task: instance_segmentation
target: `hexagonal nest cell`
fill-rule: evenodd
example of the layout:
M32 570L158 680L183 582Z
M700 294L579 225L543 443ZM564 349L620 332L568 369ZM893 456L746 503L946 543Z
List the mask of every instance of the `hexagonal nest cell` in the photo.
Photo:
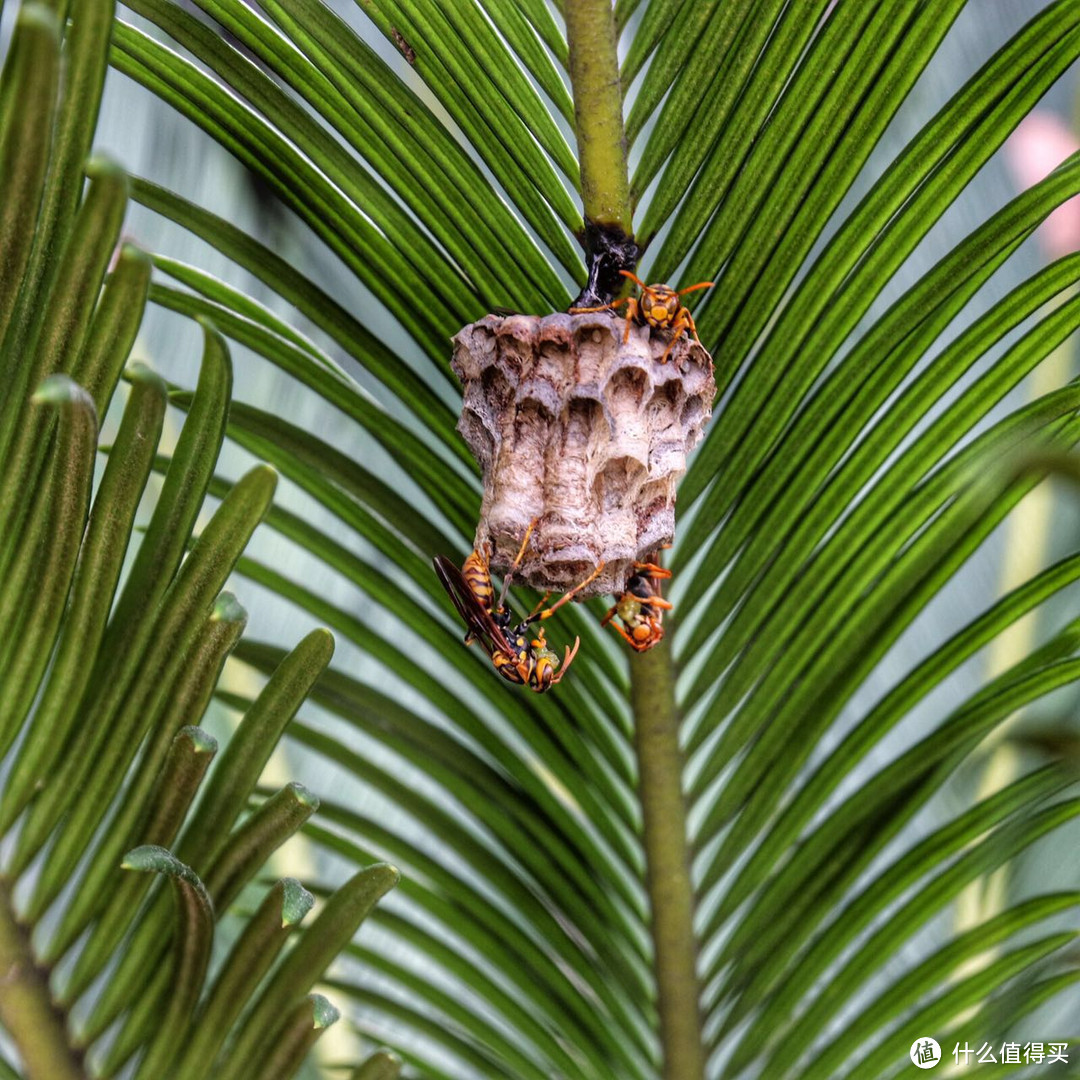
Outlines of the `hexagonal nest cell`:
M635 560L644 560L673 538L675 485L685 471L687 454L701 440L716 390L711 356L693 340L681 338L665 364L659 362L670 336L636 324L623 345L624 319L606 313L488 316L462 329L454 338L453 369L464 383L463 408L458 427L483 471L484 495L475 541L478 550L490 544L492 569L504 571L510 566L531 521L537 524L515 580L543 590L568 591L604 560L606 569L580 596L622 592Z

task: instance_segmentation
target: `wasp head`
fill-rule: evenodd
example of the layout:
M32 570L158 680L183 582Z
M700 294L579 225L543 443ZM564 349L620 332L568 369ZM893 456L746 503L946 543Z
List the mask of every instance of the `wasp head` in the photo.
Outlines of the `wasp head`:
M677 292L665 284L647 286L643 289L639 302L642 318L651 325L658 328L668 328L681 310L682 305Z

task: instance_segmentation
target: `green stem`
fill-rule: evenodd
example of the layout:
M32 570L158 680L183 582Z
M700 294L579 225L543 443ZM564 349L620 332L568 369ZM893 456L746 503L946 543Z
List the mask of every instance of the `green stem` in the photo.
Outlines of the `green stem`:
M581 173L585 221L602 227L618 227L628 237L633 231L617 52L617 34L611 0L575 0L567 5L565 18L569 53L569 68L575 108L575 122Z
M679 741L680 718L675 696L675 673L668 640L655 648L631 659L631 703L635 721L635 749L638 763L646 868L646 883L652 911L652 933L664 1080L702 1080L706 1062L702 1039L697 968L697 945L693 927L694 897L691 879L685 803L682 787L683 761Z
M650 903L664 1080L703 1080L705 1064L697 971L697 945L693 925L694 903L683 784L683 762L679 742L679 715L675 695L675 669L668 642L656 648L631 658L631 704L634 716L648 894ZM591 263L600 262L596 232L625 240L627 247L613 253L624 258L636 254L632 239L633 226L617 55L618 37L611 0L574 0L564 6L586 225L595 233L587 238ZM595 265L590 265L590 283L597 276Z
M80 1057L69 1045L63 1015L53 1004L46 974L35 963L28 937L15 918L6 883L0 883L0 1023L18 1047L27 1080L87 1080Z

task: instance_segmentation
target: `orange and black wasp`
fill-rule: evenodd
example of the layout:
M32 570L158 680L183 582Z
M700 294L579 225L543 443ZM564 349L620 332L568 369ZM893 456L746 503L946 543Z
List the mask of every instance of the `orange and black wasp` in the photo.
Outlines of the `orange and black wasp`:
M665 363L676 342L688 329L700 346L695 323L690 312L682 303L680 298L685 294L713 286L713 282L701 282L677 291L665 284L647 285L629 271L619 270L620 274L637 284L641 291L640 297L626 297L601 306L569 309L569 314L578 314L613 310L623 305L627 305L624 345L629 339L631 326L634 322L660 329L670 329L673 335L659 362Z
M530 525L516 558L505 576L497 604L491 578L488 551L472 551L460 570L445 556L435 556L434 563L436 573L466 625L465 645L479 639L499 675L513 683L528 686L535 692L545 692L562 680L577 653L581 638L576 638L572 648L567 646L561 666L557 654L548 647L543 627L538 628L535 637L530 637L530 624L549 617L599 575L603 568L602 563L585 579L548 608L542 608L549 595L545 595L531 614L511 629L513 617L505 602L510 580L524 556L533 527Z
M644 652L659 643L664 635L662 612L674 606L660 595L660 582L671 577L671 572L652 562L634 562L634 574L628 578L623 592L601 621L602 626L610 624L636 652ZM623 626L610 621L617 616L623 622Z

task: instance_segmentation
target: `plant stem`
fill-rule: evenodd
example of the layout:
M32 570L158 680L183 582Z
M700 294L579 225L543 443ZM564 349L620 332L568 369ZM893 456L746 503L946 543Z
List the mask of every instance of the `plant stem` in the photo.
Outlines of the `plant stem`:
M565 19L569 52L569 69L575 108L575 123L581 172L581 183L585 221L603 227L615 227L628 237L633 230L617 51L617 34L611 0L574 0L566 5Z
M16 921L6 883L0 882L0 1023L12 1038L22 1058L24 1073L28 1080L86 1080L80 1056L69 1046L63 1015L53 1004L46 974L36 966L27 935Z
M668 642L631 659L631 702L634 718L648 895L652 914L652 933L664 1080L703 1080L705 1061L700 1015L696 941L693 924L694 905L685 805L682 788L683 762L679 742L679 715L675 695L675 669ZM573 90L590 279L584 296L596 298L621 282L616 270L631 267L636 258L617 54L618 39L611 0L574 0L565 7L571 84Z
M702 1042L697 971L697 945L693 925L694 902L682 782L683 761L678 739L680 718L675 697L675 673L668 641L631 660L631 702L635 723L635 744L643 818L643 836L646 860L646 883L652 911L652 933L664 1080L702 1080L705 1062Z

